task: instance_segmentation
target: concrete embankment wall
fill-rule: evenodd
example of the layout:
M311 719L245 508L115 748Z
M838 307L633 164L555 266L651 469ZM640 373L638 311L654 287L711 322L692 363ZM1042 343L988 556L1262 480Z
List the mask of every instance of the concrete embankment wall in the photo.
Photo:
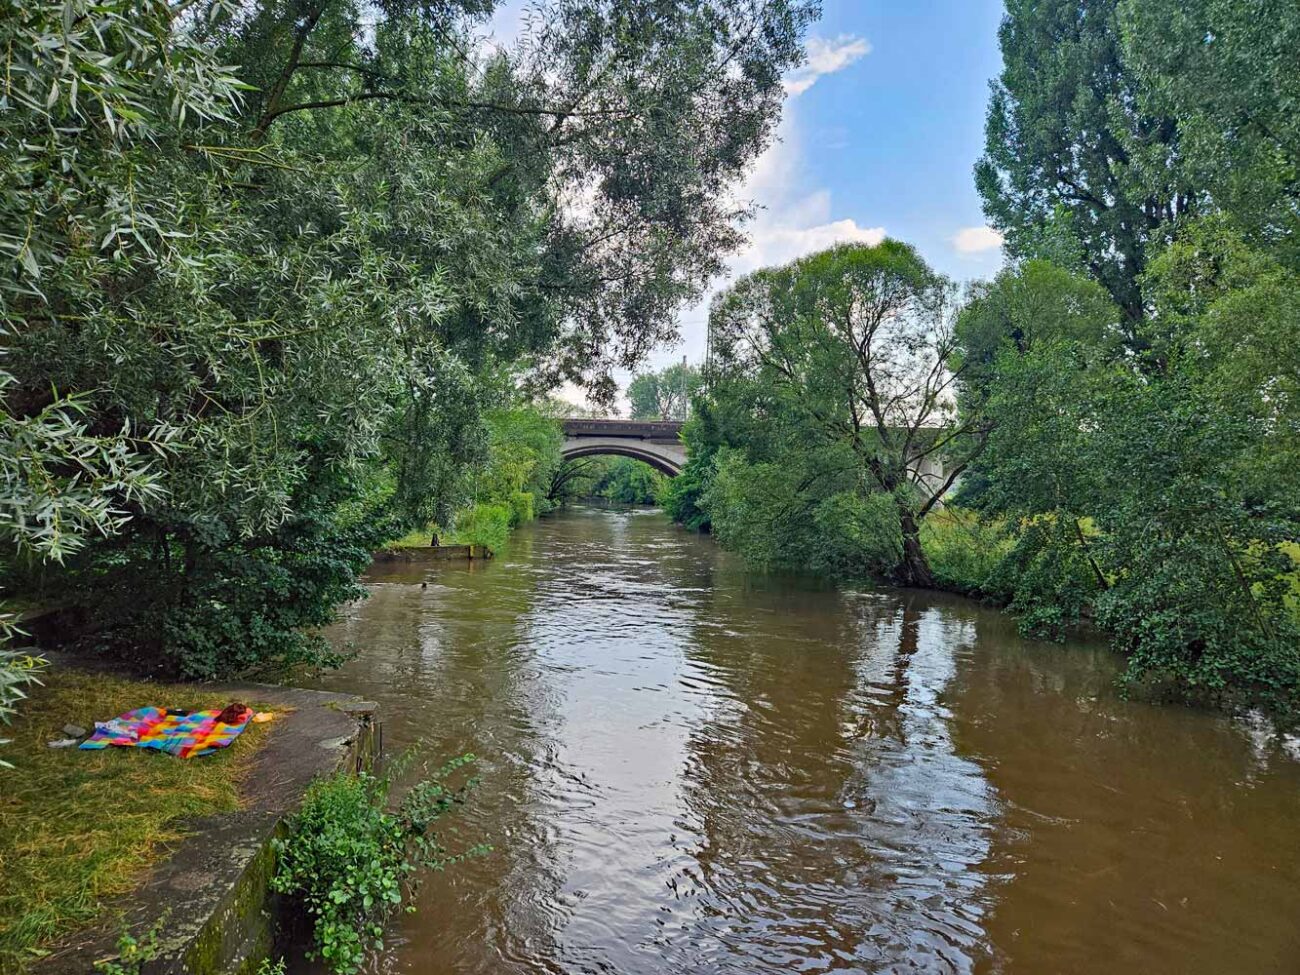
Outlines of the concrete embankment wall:
M448 545L444 546L412 547L380 550L372 554L375 562L408 562L417 563L446 561L490 559L493 553L482 545Z

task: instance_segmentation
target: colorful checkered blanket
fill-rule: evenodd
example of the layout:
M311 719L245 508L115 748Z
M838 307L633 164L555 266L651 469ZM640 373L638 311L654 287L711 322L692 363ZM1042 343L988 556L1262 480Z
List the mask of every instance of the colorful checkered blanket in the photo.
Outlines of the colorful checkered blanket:
M107 722L97 723L94 734L78 747L82 749L100 749L111 746L151 748L184 758L191 758L205 755L228 745L243 732L253 715L252 709L244 708L236 723L225 723L218 720L222 710L207 710L190 712L169 710L153 707L144 707L129 711Z

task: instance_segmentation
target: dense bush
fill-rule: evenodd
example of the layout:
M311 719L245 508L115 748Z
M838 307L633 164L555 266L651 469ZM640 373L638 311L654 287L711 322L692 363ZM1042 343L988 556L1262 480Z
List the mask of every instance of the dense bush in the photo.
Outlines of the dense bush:
M700 508L707 513L712 531L720 542L742 554L756 565L807 570L849 577L881 577L896 563L901 545L891 498L847 490L829 478L815 495L800 487L805 478L800 468L770 463L751 464L741 451L723 447L715 457L715 473L700 499Z
M451 761L428 778L411 787L395 812L386 809L392 780L367 774L340 773L312 784L298 813L292 818L288 838L275 841L278 865L272 888L299 901L314 925L312 957L320 958L335 975L351 975L359 970L368 952L383 949L384 921L403 901L419 869L439 869L489 848L479 846L452 857L438 842L432 828L438 819L463 800L474 780L452 788L447 779L474 760L470 754Z
M518 491L512 493L510 497L510 527L513 528L532 520L536 517L534 501L534 495L527 491Z
M702 505L704 497L716 473L714 452L692 435L692 425L688 421L684 433L688 447L688 459L680 474L665 485L658 499L667 514L673 519L693 531L711 531L711 523L709 514Z
M1002 601L1006 599L1006 592L997 577L1013 544L1013 539L1003 523L990 519L982 519L974 513L950 504L927 519L922 529L922 542L936 577L942 587L955 592Z
M493 552L498 552L506 545L513 522L514 512L509 505L502 503L491 504L476 503L458 513L453 524L454 539L461 544L481 546Z
M625 457L611 457L603 473L595 480L590 489L592 495L620 504L643 505L656 503L668 479L643 462Z
M215 525L213 535L194 533L139 551L144 542L132 540L111 557L100 558L95 571L79 582L78 601L109 626L79 638L83 646L110 652L150 668L185 677L207 679L230 673L265 673L297 665L326 666L338 663L337 653L318 631L333 620L336 606L365 594L356 581L387 534L382 521L372 520L348 527L323 510L305 509L262 539L227 539Z

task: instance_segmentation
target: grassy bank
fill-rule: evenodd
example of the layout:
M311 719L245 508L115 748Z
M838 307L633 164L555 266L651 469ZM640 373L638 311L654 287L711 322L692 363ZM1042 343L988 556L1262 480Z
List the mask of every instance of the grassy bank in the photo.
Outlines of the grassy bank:
M384 548L392 549L429 547L433 536L437 536L440 545L470 545L483 547L494 553L498 552L504 547L512 530L521 524L536 518L538 506L533 493L520 491L512 494L508 501L493 503L476 503L458 512L449 528L432 523L387 543Z
M162 685L58 669L46 675L43 687L34 687L5 736L13 739L2 754L15 768L0 771L0 973L18 973L56 939L103 919L107 899L129 892L184 832L186 822L200 816L236 810L240 805L240 786L251 760L272 725L254 724L228 749L189 761L145 750L111 748L100 751L49 748L46 742L64 737L61 728L69 722L90 729L94 723L136 707L152 705L197 709L230 704L225 696L189 685Z

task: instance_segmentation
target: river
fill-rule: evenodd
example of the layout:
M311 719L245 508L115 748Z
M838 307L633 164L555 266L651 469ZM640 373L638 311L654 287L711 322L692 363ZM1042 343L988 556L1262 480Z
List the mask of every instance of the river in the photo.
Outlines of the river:
M351 608L329 637L357 649L355 659L317 684L380 701L388 752L417 743L427 758L476 752L481 782L448 845L490 841L495 851L432 877L418 893L418 911L394 921L390 947L373 970L428 975L553 973L1022 972L1300 972L1300 763L1248 724L1188 709L1122 700L1114 689L1115 659L1099 644L1054 645L1021 640L1010 618L971 601L927 593L830 586L805 578L755 573L710 540L674 527L658 512L578 508L521 528L499 559L467 566L376 565L367 579L371 598Z

